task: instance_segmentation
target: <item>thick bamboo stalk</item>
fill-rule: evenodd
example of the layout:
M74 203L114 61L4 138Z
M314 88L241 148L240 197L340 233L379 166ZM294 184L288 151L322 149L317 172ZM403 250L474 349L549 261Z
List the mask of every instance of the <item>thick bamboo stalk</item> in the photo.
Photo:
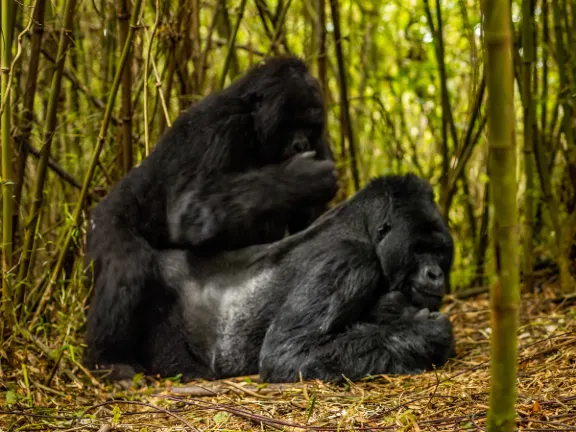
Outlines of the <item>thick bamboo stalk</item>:
M45 123L42 135L43 139L36 180L34 186L28 218L25 228L25 237L23 245L23 249L20 261L19 276L19 283L25 286L29 272L29 267L32 250L34 246L35 236L39 220L39 210L42 205L44 196L44 188L51 146L57 122L57 108L67 50L72 36L72 22L76 5L76 0L67 0L64 9L64 21L59 40L58 48L57 59L51 85Z
M122 73L125 66L132 48L132 42L139 17L139 13L142 0L135 0L131 17L129 30L118 66L108 97L106 108L99 132L97 144L94 150L88 170L85 175L83 184L72 218L72 222L70 227L64 231L58 242L59 248L58 258L50 276L46 284L39 304L33 317L30 327L38 320L48 300L50 299L53 287L62 269L74 233L80 224L85 200L88 194L88 191L106 138L114 104L120 85Z
M484 7L485 16L484 21L486 57L486 74L488 95L487 104L488 127L490 192L494 218L494 242L498 279L491 288L492 326L491 345L491 381L490 404L488 416L488 431L513 431L515 426L515 414L517 363L517 338L519 297L518 242L518 212L516 200L517 191L514 101L514 69L512 56L511 1L485 0Z

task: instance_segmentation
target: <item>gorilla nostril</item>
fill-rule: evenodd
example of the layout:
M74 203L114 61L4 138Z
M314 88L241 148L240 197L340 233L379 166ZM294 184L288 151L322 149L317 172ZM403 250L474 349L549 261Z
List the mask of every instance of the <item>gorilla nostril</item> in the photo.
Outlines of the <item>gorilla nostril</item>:
M295 150L299 153L301 153L308 149L306 147L306 143L302 140L294 143Z

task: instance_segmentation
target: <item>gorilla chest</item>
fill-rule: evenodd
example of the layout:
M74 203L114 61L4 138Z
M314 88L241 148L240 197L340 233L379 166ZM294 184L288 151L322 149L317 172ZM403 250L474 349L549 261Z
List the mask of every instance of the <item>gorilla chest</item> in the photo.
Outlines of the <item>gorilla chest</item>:
M274 304L278 299L277 293L272 292L274 277L274 270L265 269L252 274L237 274L234 278L223 280L214 280L208 283L188 287L184 310L186 310L189 333L192 339L205 338L205 346L209 347L210 365L217 376L230 376L257 371L260 348L270 321L274 315Z

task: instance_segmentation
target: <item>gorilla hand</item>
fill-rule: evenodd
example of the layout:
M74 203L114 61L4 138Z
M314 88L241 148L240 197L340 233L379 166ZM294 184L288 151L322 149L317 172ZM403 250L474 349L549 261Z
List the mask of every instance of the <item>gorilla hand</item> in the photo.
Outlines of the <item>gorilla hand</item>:
M305 193L301 200L302 204L314 204L323 201L328 202L335 196L338 190L338 184L334 161L328 160L314 160L315 152L312 151L298 154L289 160L285 166L285 173L296 183L302 187L301 192Z

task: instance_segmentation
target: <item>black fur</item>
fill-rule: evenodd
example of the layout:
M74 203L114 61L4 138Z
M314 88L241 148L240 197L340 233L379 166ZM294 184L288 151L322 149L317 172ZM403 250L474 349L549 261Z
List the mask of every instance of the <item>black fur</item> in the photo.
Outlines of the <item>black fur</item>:
M343 375L354 380L370 374L399 373L417 373L445 362L453 351L453 334L450 319L438 311L453 258L453 240L439 211L428 183L413 175L383 177L375 180L349 200L323 215L306 230L269 245L260 245L208 257L181 250L160 252L160 268L166 285L172 289L171 296L151 297L140 312L147 317L134 344L140 348L137 359L147 372L167 376L183 374L184 379L203 378L211 379L258 373L267 382L297 381L301 372L304 379L340 380Z
M149 337L149 327L157 328L172 311L171 305L178 299L174 292L166 289L158 262L160 251L169 248L183 248L207 257L218 252L279 240L288 232L294 233L306 227L324 211L338 189L330 150L324 138L325 113L319 87L300 60L288 57L274 59L249 71L245 76L221 92L213 94L179 116L147 159L131 171L93 211L88 234L87 259L94 262L94 287L87 323L85 362L89 367L116 365L118 371L142 370L141 342ZM156 304L158 315L151 314L150 306Z

